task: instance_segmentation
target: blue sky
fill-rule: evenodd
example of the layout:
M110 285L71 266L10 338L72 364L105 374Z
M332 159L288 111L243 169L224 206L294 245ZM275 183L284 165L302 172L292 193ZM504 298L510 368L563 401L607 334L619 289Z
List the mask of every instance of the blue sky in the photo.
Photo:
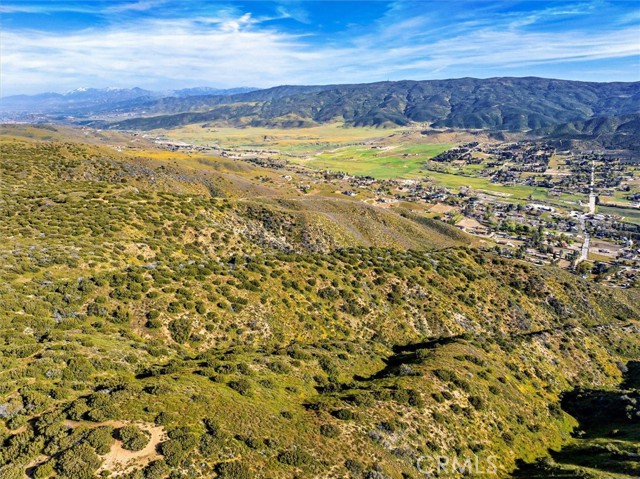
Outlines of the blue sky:
M245 86L266 87L283 84L361 83L385 80L509 76L538 76L593 81L640 81L640 1L491 1L487 0L411 1L319 1L237 2L157 0L0 0L0 95L49 91L65 91L80 87L139 87L151 89L167 89L199 86L228 87Z

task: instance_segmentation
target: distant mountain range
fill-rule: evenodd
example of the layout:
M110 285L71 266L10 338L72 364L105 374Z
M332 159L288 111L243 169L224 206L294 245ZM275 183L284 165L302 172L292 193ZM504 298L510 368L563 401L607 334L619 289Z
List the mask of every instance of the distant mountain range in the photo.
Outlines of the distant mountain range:
M73 117L73 121L100 128L147 130L159 128L171 128L194 123L209 123L228 126L303 127L338 121L353 126L395 127L417 122L440 128L525 132L560 140L592 140L601 147L640 150L639 116L640 112L640 82L626 83L619 82L609 83L583 82L527 77L480 79L468 78L445 80L382 82L369 84L302 86L285 85L267 89L239 88L223 90L206 87L167 91L151 91L138 88L128 89L79 89L64 94L48 93L31 96L22 95L2 98L0 113L19 112L43 114L53 119Z
M339 121L355 126L376 126L380 127L404 125L414 122L426 122L435 127L521 131L534 130L577 121L586 121L594 118L640 113L640 83L600 83L557 80L527 77L523 78L460 79L448 80L384 82L369 84L313 86L285 86L226 96L199 96L183 98L160 99L141 106L147 116L114 123L113 128L138 129L169 128L191 123L212 122L241 126L296 127Z
M50 92L34 95L14 95L0 98L0 113L17 112L51 114L59 113L74 114L81 113L88 114L94 111L101 112L117 111L119 109L130 111L141 105L162 98L172 97L183 99L193 96L232 95L250 92L256 89L246 87L227 89L219 89L207 87L198 87L176 90L154 91L137 88L126 89L116 88L106 88L102 89L90 88L79 88L62 94Z

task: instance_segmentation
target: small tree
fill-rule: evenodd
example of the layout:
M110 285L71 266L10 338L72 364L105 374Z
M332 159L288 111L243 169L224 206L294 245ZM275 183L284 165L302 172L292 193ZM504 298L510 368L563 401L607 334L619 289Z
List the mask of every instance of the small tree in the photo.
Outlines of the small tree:
M186 342L189 338L191 334L191 327L192 329L191 321L187 318L180 318L171 321L168 326L170 334L174 340L178 343L182 343Z
M92 479L101 462L100 458L89 444L85 443L81 443L65 451L57 458L55 467L58 474L62 476L77 479Z
M134 425L128 425L119 429L118 434L119 437L122 442L122 448L133 451L140 451L150 442L150 436L148 432L142 430L138 427Z
M87 440L91 446L93 446L98 454L102 455L106 454L110 451L113 440L113 426L102 426L93 429L87 436Z

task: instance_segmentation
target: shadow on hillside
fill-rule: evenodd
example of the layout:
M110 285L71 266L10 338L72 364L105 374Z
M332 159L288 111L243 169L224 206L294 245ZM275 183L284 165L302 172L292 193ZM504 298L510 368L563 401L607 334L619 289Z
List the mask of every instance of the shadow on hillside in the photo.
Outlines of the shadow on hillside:
M392 347L394 354L385 359L385 367L376 373L368 377L358 376L354 376L354 379L360 381L367 381L390 377L406 375L412 375L410 365L424 361L424 352L433 349L460 341L464 339L464 335L451 336L433 339L417 343L413 343L404 345L397 345Z
M640 381L640 361L629 361L619 389L607 390L578 388L564 394L561 400L562 410L574 417L580 424L574 432L574 441L562 447L561 451L549 451L549 456L530 464L520 460L512 475L513 479L560 478L595 478L594 471L612 476L623 475L635 477L640 476L640 390L637 389Z

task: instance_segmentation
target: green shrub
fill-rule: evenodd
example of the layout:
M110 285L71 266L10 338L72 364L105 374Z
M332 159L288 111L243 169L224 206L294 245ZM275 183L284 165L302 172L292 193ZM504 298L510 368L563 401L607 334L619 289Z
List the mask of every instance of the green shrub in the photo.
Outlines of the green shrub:
M324 424L320 426L320 433L325 436L331 438L335 438L339 436L341 432L340 428L332 424Z
M119 324L125 324L130 320L131 314L128 310L121 305L118 305L114 311L112 312L111 319L114 323Z
M100 391L93 394L88 398L87 403L91 409L87 414L87 418L95 422L101 422L112 419L116 419L120 416L120 412L117 403L115 394L110 394L104 391Z
M187 456L188 451L183 448L179 441L175 440L170 440L160 444L160 452L165 456L165 460L167 464L173 468L176 468L180 466Z
M53 464L53 461L49 461L37 467L32 476L36 479L45 479L51 477L55 472Z
M291 372L291 368L286 364L284 362L278 361L268 362L267 366L270 370L276 373L281 374L286 374L290 372Z
M364 465L360 462L356 460L350 459L349 459L345 461L345 467L348 471L352 473L354 477L361 477L364 471Z
M83 399L78 399L71 404L66 411L67 416L69 419L77 421L82 420L84 416L90 409L85 400Z
M350 401L354 404L361 407L370 407L374 405L375 401L373 396L371 393L364 391L366 392L359 392L353 395Z
M352 411L348 409L338 409L340 410L333 411L332 414L337 418L341 420L353 420L357 418L357 415Z
M148 320L145 326L148 328L153 329L157 329L161 328L163 324L162 322L163 321L158 318L154 319Z
M471 396L470 398L469 396L469 401L473 407L477 410L482 410L486 408L486 402L482 397L478 396Z
M438 392L434 392L436 393L432 393L432 398L438 403L443 403L445 400L444 396L440 393Z
M188 456L190 451L198 445L198 439L196 435L192 433L186 428L181 427L171 430L169 433L169 440L160 444L160 451L165 457L167 464L173 468L179 467L185 460Z
M221 449L221 442L216 436L206 433L201 436L199 445L200 453L205 457L211 457L217 452Z
M434 374L441 380L446 382L451 380L455 378L455 375L451 372L446 370L438 369L434 370Z
M277 458L280 463L292 466L299 467L312 463L312 456L305 451L298 449L290 449L292 450L283 451L278 454Z
M80 357L70 359L67 366L63 372L62 378L66 380L77 380L75 381L84 380L92 375L94 369L90 362L86 358Z
M167 476L171 471L164 460L157 460L150 463L145 467L144 471L144 475L145 479L160 479Z
M181 318L172 320L169 324L168 328L172 338L178 343L182 344L188 340L191 334L191 330L192 326L191 321L187 318Z
M64 477L76 479L89 479L93 478L96 471L102 462L99 457L88 443L81 443L67 450L60 454L56 460L55 469L58 474Z
M113 427L109 426L100 426L102 427L97 427L91 430L87 436L87 441L96 451L100 455L106 454L110 451L113 440Z
M512 445L514 441L514 436L509 432L505 432L502 434L502 438L507 445Z
M241 462L237 461L227 462L221 463L216 466L216 471L218 475L221 479L249 479L253 477L250 468L245 464Z
M142 430L135 425L128 425L118 429L118 436L122 443L122 448L133 451L139 451L145 448L150 440L150 436L148 432Z
M25 476L24 471L24 467L21 465L17 465L8 464L0 467L0 479L23 479Z
M228 384L229 387L233 389L239 393L243 395L250 395L251 386L249 381L245 379L240 379L236 381L230 381Z

